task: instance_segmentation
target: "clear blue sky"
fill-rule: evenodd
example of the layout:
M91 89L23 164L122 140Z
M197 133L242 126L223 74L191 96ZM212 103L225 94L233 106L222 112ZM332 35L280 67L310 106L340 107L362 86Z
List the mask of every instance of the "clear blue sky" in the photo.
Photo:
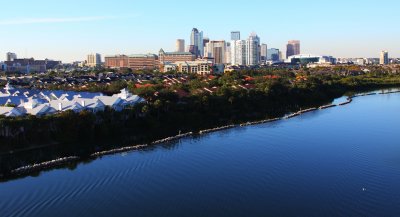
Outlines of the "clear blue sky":
M96 52L106 55L111 54L157 53L159 49L173 50L177 38L189 39L191 28L196 27L212 40L229 39L230 30L241 30L242 37L246 37L254 30L268 46L284 50L287 41L293 39L302 40L302 53L327 54L339 57L378 57L380 50L388 50L391 57L400 57L400 30L399 26L400 16L400 0L335 0L330 1L312 0L297 1L291 0L279 1L275 0L231 1L203 0L199 1L169 0L162 1L124 0L101 1L97 0L30 0L28 1L6 1L2 3L0 18L0 31L1 37L0 60L4 60L6 51L14 51L21 57L47 58L62 60L66 62L85 59L86 54Z

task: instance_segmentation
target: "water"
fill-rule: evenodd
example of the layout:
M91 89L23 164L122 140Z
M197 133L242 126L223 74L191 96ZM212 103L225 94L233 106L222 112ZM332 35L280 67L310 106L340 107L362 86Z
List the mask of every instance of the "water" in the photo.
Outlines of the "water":
M289 120L214 133L200 138L187 138L176 144L160 146L147 150L104 157L91 163L81 164L74 170L61 169L44 172L39 177L29 177L0 184L0 216L152 216L302 216L400 216L400 115L400 94L359 97L350 105L314 112Z

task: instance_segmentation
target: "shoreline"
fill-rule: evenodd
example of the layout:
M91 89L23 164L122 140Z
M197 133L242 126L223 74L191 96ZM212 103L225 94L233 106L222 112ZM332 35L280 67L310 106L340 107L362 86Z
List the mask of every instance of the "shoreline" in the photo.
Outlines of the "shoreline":
M196 133L190 132L169 137L152 142L147 144L128 146L104 151L96 152L89 156L94 160L95 160L104 156L112 155L121 153L137 151L159 144L164 143L175 141L195 135L203 135L234 128L239 127L244 127L269 123L290 119L307 113L319 110L323 110L339 106L344 106L352 103L354 98L366 96L379 95L385 95L397 93L400 93L400 90L396 91L391 91L379 93L373 93L357 94L352 96L348 96L346 101L338 104L331 104L325 105L318 107L319 108L314 107L289 114L285 116L276 118L262 120L258 121L248 122L240 124L233 124L209 129L201 130ZM4 179L9 178L26 176L34 172L39 172L46 169L50 169L66 165L75 162L79 162L83 157L70 156L35 164L21 167L10 171L10 176L5 176L4 174L0 174L0 179Z

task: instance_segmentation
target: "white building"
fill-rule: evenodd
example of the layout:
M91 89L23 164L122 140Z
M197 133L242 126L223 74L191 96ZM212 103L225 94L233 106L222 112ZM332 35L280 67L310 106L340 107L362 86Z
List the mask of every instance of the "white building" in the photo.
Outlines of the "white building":
M307 54L302 54L300 55L296 55L290 56L287 60L288 63L295 64L308 65L306 64L329 65L336 64L337 60L337 59L331 56L326 56Z
M357 58L356 64L362 66L366 65L367 63L367 59L363 58L359 58L358 60Z
M258 65L260 62L260 53L261 55L260 48L260 39L257 35L256 33L252 33L246 42L247 48L246 46L247 51L246 62L247 64L245 65L251 65L249 66Z
M229 42L226 43L225 56L225 63L227 64L231 64L231 43Z
M15 117L29 114L30 115L40 116L53 114L68 111L79 112L85 110L93 112L104 111L106 107L119 111L128 106L132 106L144 102L144 99L132 94L126 89L121 90L121 93L110 96L104 96L98 93L55 91L42 91L23 89L17 89L8 84L3 91L0 90L0 115L8 117ZM11 105L16 107L10 107Z
M246 64L247 50L247 44L245 40L237 40L231 42L231 64L234 65L248 65Z
M0 107L0 115L7 117L16 117L21 116L23 115L21 111L16 108L10 107Z

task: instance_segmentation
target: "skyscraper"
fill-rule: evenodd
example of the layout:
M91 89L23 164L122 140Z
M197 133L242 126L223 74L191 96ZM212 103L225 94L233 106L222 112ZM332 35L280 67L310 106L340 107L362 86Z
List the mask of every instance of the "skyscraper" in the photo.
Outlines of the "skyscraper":
M269 49L268 48L267 55L267 59L268 61L272 61L275 62L280 60L280 53L279 49L273 48Z
M226 63L225 53L227 52L225 50L226 46L226 42L222 40L223 41L211 41L206 44L205 49L205 57L214 58L214 62L217 64L222 64Z
M231 42L227 42L226 44L225 53L225 62L226 64L230 64L231 62Z
M190 45L193 46L193 51L197 58L198 57L202 57L204 54L204 47L203 36L203 32L200 32L197 28L193 28L191 34L191 38Z
M240 31L232 31L231 34L231 40L233 41L240 40L241 39L240 35Z
M203 37L203 44L205 48L206 44L210 42L210 39L207 37Z
M286 58L287 58L294 55L299 55L301 53L300 50L300 41L296 40L292 40L288 42L287 47L287 53Z
M183 39L177 39L176 44L176 52L185 52L185 40Z
M89 54L87 57L87 65L90 67L96 67L101 65L101 55L97 53L95 54Z
M247 48L246 55L247 53L246 60L246 65L250 65L250 66L254 65L258 65L260 62L260 53L261 55L260 48L260 39L257 35L256 33L252 33L249 37L246 44L246 50Z
M13 60L17 59L17 55L15 53L9 52L6 54L6 60L9 61L15 61Z
M380 56L380 64L383 65L387 65L389 64L389 60L388 51L381 51Z
M236 40L231 42L231 64L234 65L246 65L247 50L246 47L246 40Z
M267 59L267 52L268 48L267 44L261 44L261 61L266 61Z

